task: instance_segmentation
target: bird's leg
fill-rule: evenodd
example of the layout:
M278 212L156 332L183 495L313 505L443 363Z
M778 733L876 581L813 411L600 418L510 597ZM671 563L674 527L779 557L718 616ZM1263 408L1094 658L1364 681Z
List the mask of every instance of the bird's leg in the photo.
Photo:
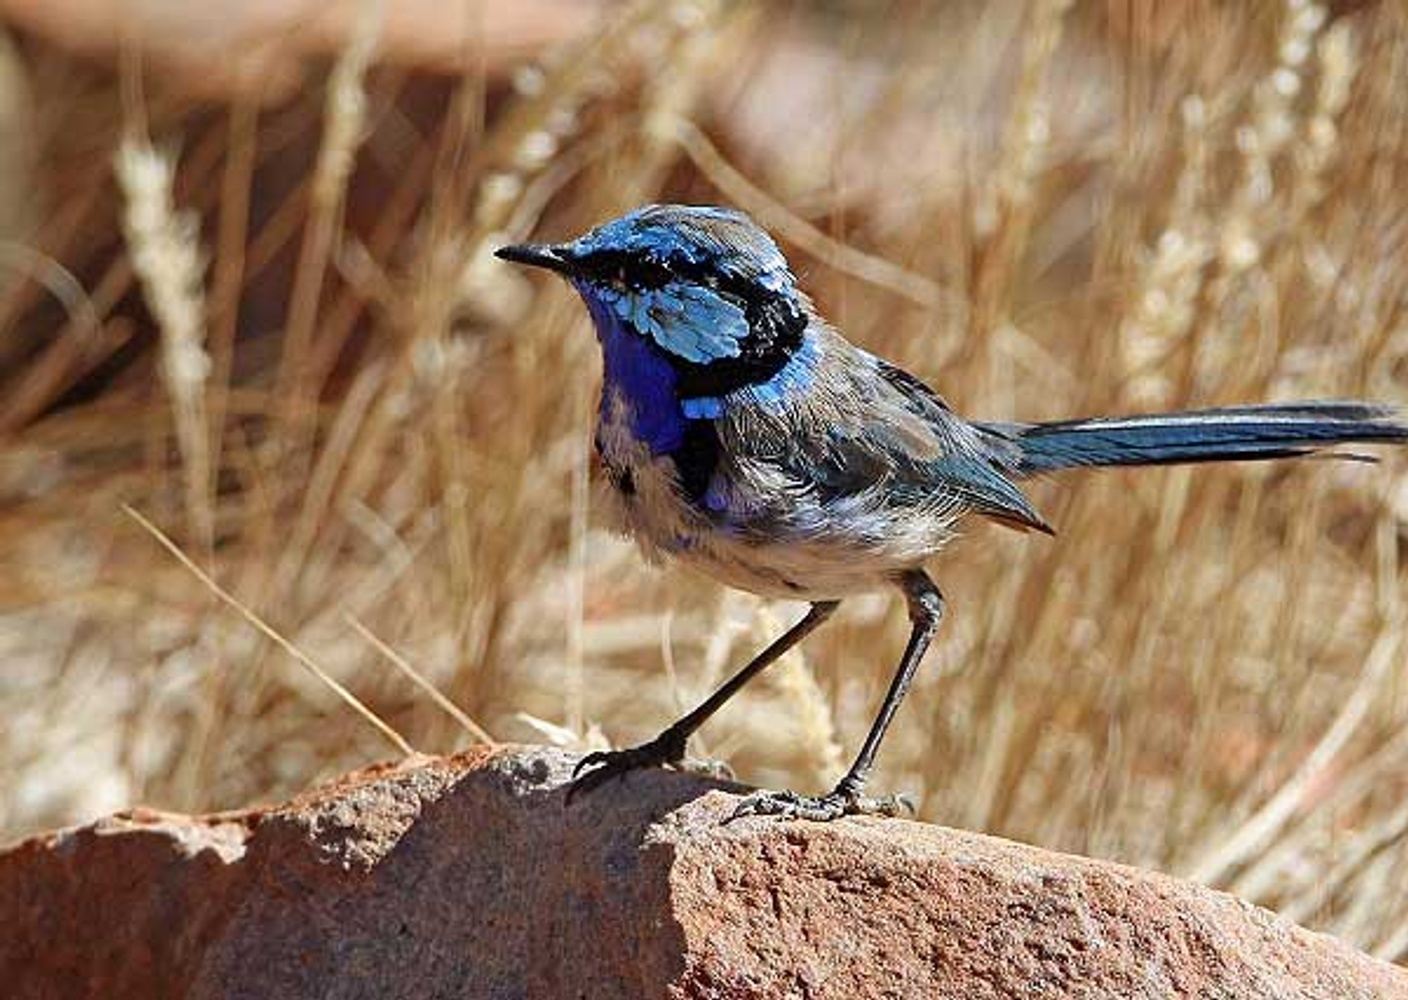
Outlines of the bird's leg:
M912 626L911 635L896 673L876 718L855 761L833 791L821 796L806 796L791 791L754 793L740 803L730 820L750 815L775 815L825 822L850 814L897 815L902 811L913 811L912 805L899 795L873 799L862 794L873 765L875 756L894 715L910 686L918 666L939 625L945 602L937 587L922 570L910 570L901 575L897 581L906 595Z
M613 778L635 769L678 763L684 756L687 739L730 698L751 679L774 662L826 620L837 609L839 601L815 602L802 619L760 653L692 711L672 724L653 739L640 745L620 750L596 751L581 757L574 770L574 781L568 793L569 800L578 793L591 791Z

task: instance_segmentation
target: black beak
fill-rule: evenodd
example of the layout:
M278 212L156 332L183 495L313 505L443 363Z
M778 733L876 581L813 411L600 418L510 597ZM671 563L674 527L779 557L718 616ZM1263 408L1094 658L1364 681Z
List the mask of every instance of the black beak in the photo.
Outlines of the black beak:
M572 274L572 260L561 247L549 244L520 244L501 247L494 251L495 256L507 261L547 269L563 274Z

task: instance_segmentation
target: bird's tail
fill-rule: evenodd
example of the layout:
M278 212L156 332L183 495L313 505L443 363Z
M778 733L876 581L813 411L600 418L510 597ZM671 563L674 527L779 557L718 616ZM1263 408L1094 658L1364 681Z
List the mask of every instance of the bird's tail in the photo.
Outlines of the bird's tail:
M1391 408L1360 402L1310 402L1280 405L1242 406L1119 418L1099 418L1036 424L979 423L978 428L1003 440L1004 460L1017 475L1032 475L1071 467L1161 464L1272 459L1302 455L1334 445L1359 442L1408 443L1408 427Z

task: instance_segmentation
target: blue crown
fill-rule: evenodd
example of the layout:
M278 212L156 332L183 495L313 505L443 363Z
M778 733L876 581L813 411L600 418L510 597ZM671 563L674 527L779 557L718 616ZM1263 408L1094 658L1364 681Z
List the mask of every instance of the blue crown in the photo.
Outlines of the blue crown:
M646 261L680 270L684 276L710 271L742 281L756 283L760 289L776 293L790 289L795 281L783 255L771 237L742 213L729 208L665 204L649 205L600 226L563 247L579 258L590 259L594 254L634 254Z

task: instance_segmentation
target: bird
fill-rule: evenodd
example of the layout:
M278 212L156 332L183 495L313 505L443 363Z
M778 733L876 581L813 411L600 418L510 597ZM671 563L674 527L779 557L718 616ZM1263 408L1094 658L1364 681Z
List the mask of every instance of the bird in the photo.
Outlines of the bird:
M848 341L812 304L773 237L743 212L729 207L650 203L565 242L508 244L494 252L506 261L556 272L577 291L589 315L604 363L594 442L614 519L651 560L676 560L724 584L762 596L807 602L807 613L698 705L646 743L585 754L576 765L569 798L641 768L681 765L689 737L740 689L831 617L842 601L855 595L898 590L906 602L911 631L892 681L856 758L832 790L819 796L761 789L742 799L730 817L769 816L826 822L848 815L896 816L909 807L903 796L866 794L879 748L945 613L945 599L925 567L974 516L1023 532L1054 534L1019 485L1032 477L1075 468L1288 458L1351 442L1404 444L1408 429L1393 407L1358 401L1290 402L1036 423L964 420L922 379Z

